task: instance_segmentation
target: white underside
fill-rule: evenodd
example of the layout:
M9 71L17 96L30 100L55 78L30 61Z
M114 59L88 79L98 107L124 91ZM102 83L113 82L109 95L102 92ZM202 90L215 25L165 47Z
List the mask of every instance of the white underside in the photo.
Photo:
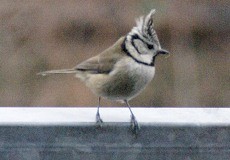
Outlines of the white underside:
M115 67L116 69L109 74L112 76L119 76L121 73L118 72L126 72L122 74L128 74L138 80L135 81L135 90L134 88L132 95L131 93L129 97L124 97L124 99L131 99L138 95L141 91L143 91L148 84L153 78L155 74L155 67L151 66L147 66L142 64L140 64L129 58L126 58L117 63ZM108 97L109 98L116 100L121 100L120 98ZM127 81L129 81L128 79Z

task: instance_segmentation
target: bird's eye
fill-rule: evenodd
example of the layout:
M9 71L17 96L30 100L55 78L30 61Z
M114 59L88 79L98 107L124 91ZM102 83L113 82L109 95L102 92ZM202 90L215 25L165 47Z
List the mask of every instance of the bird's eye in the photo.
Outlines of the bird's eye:
M148 49L150 49L150 50L154 48L154 46L152 45L147 44Z

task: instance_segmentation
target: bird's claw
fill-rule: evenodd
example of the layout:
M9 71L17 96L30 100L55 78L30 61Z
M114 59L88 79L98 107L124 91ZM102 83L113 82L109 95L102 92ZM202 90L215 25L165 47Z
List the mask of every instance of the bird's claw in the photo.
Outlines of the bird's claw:
M102 127L103 121L100 117L100 116L99 112L97 112L96 117L96 124L100 127Z
M133 134L137 135L140 129L140 127L134 115L131 115L131 126Z

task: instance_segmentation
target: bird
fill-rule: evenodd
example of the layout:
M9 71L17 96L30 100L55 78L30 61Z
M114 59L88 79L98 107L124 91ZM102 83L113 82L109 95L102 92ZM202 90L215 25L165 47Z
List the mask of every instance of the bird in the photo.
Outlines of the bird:
M53 74L75 74L75 76L84 82L91 90L94 94L98 96L98 103L96 117L96 123L100 126L102 126L103 122L99 111L101 99L102 98L108 99L114 101L120 101L126 104L129 109L131 116L131 127L134 134L138 133L140 129L138 122L130 106L129 101L141 93L146 87L149 83L154 77L155 73L155 60L158 55L163 54L169 54L168 50L162 49L157 35L154 26L153 20L156 10L152 9L146 16L142 16L136 19L136 26L133 27L130 32L120 38L110 47L105 50L99 54L88 59L80 63L74 67L69 69L51 70L38 73L38 75L42 75L45 76Z

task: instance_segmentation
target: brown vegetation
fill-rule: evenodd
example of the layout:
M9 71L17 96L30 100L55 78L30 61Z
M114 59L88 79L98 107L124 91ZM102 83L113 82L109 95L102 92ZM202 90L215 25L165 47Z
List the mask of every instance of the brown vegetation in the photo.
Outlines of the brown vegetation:
M114 43L120 36L124 35L134 26L136 17L148 13L153 7L157 10L155 21L155 25L162 47L170 51L172 54L168 59L163 56L158 57L156 64L156 76L152 82L141 95L131 101L132 106L190 106L201 107L213 106L217 107L224 106L230 106L230 59L229 52L230 48L229 39L230 27L229 20L230 18L229 1L191 1L175 0L157 1L143 0L145 1L133 0L126 1L118 0L115 1L101 0L72 1L52 0L14 1L2 0L0 7L0 106L97 106L97 99L83 83L78 80L72 75L64 76L60 75L48 77L40 77L36 75L37 72L54 69L69 68L86 59L99 53ZM115 102L103 101L103 106L123 106Z

